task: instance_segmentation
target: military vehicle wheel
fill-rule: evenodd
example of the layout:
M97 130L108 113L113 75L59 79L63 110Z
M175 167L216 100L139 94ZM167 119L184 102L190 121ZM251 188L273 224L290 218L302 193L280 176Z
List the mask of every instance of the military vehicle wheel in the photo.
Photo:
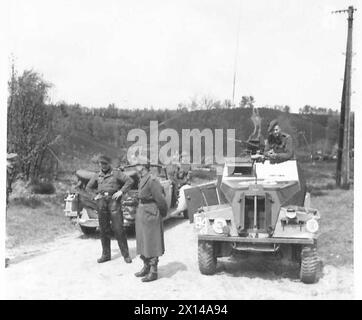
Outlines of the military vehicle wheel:
M183 216L184 219L188 219L189 218L188 211L189 210L185 210L182 212Z
M310 284L314 283L318 281L318 276L317 276L319 265L320 265L316 247L312 246L307 246L302 248L301 253L301 261L300 274L300 278L303 283Z
M98 228L94 227L80 226L82 232L86 235L92 235L96 233L96 229Z
M201 273L207 275L211 275L215 273L216 269L217 259L215 255L215 250L213 242L207 241L201 241L201 239L198 243L198 259L199 269Z

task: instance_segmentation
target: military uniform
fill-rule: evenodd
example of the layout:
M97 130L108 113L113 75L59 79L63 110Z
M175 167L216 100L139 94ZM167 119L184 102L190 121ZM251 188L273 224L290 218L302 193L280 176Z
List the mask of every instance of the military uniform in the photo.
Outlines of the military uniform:
M6 190L6 203L8 206L9 196L12 191L12 183L15 177L15 166L14 162L18 156L14 153L8 153L7 156L7 171Z
M121 171L110 168L106 173L101 170L91 178L86 187L86 191L91 191L97 187L97 193L103 196L97 200L97 204L99 224L101 236L102 250L102 257L109 261L111 254L110 241L112 232L112 228L123 257L129 259L129 253L126 235L123 226L123 212L122 214L120 199L112 199L112 195L120 189L124 194L129 190L133 183L133 180Z
M278 120L275 119L270 122L268 129L269 136L266 143L264 151L266 155L271 149L274 153L274 156L269 160L273 163L278 163L286 161L294 158L294 151L292 139L290 135L281 131L276 137L273 132L275 126L279 126Z
M179 190L183 185L191 183L190 182L190 172L188 171L186 171L181 168L177 167L177 168L173 174L172 183L173 188L172 197L172 204L175 204L178 198L179 192Z
M136 276L146 276L142 281L151 281L157 279L157 273L158 257L162 255L165 250L164 239L163 222L162 218L167 215L167 203L163 194L161 185L157 178L149 172L141 178L139 185L138 195L139 199L139 204L136 216L136 220L135 224L136 228L136 232L137 254L139 254L144 263L144 267L140 272L136 273Z
M292 139L290 135L282 132L278 138L276 138L273 136L269 136L265 148L265 152L272 150L276 153L275 157L276 158L272 160L277 163L283 162L294 158L294 153Z

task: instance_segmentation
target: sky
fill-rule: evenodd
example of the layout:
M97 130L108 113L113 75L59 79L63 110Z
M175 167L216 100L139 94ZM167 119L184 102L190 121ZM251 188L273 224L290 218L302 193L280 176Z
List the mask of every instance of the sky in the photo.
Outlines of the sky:
M117 107L133 107L176 108L179 103L189 103L191 99L207 96L216 100L232 99L234 69L236 71L235 102L239 102L243 95L253 95L257 105L289 105L295 113L306 104L319 107L339 109L342 90L347 28L347 14L331 14L332 10L347 9L352 1L336 0L327 1L293 0L254 1L248 0L140 0L136 1L118 0L97 1L93 0L54 0L50 1L36 0L5 0L6 30L5 39L7 43L8 75L10 75L10 55L14 54L16 67L20 71L32 68L54 85L49 94L52 102L78 103L88 107L105 107L110 103L115 103ZM353 88L352 109L361 104L361 93L354 88L361 86L359 64L354 58ZM354 29L354 49L358 51L361 20L357 10Z

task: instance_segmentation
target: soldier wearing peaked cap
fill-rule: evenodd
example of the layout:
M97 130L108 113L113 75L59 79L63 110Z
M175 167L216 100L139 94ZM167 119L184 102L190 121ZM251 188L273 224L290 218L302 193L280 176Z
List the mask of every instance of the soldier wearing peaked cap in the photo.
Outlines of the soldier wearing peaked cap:
M137 277L143 277L142 282L148 282L156 280L158 277L157 269L159 256L163 255L165 248L164 242L163 219L167 214L168 209L166 200L163 193L162 187L157 177L153 176L150 171L150 164L147 162L139 162L136 166L140 178L138 194L139 200L139 204L136 216L136 233L137 253L143 261L143 268L134 275Z
M132 261L129 255L129 251L125 231L123 228L123 215L121 207L121 201L122 195L130 189L134 180L121 171L112 169L111 164L111 158L101 154L98 159L100 167L100 171L91 178L86 187L86 191L93 193L93 189L97 189L95 198L93 199L97 200L98 214L101 238L102 250L102 255L97 261L100 263L105 262L111 259L111 240L112 228L123 257L126 263L131 263Z
M271 163L278 163L286 161L294 158L294 151L292 139L290 135L281 131L278 120L275 119L270 122L268 129L268 138L266 142L265 151L265 155L270 159Z

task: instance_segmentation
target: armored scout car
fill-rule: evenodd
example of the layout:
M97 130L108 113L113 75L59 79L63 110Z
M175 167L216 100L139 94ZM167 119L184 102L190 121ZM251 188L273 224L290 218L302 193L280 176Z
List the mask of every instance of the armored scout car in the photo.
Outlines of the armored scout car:
M317 281L320 262L317 253L317 241L320 216L318 210L310 208L306 196L304 180L296 160L289 160L285 162L272 164L269 160L258 161L260 156L247 155L241 158L228 159L225 164L217 183L207 189L194 188L185 191L189 209L202 199L203 206L199 208L193 217L198 235L198 257L199 269L202 274L210 275L216 272L217 258L231 255L233 250L252 252L268 252L272 253L283 252L283 255L300 264L300 280L305 283L313 283Z

